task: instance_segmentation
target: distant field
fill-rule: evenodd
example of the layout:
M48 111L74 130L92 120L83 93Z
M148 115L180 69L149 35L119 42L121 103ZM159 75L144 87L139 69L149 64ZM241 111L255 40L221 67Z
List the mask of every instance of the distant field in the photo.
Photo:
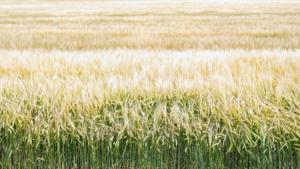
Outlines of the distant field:
M188 168L207 169L226 168L266 168L295 169L300 167L300 2L294 1L266 1L262 2L237 1L170 1L30 1L0 1L0 168L132 168L159 169Z
M70 1L23 1L19 2L0 2L0 48L11 49L50 49L73 50L109 49L122 48L139 49L143 48L160 50L167 49L173 50L196 49L226 49L230 48L253 49L296 49L300 47L300 7L299 3L204 3L192 1L183 2L162 1L164 2L138 1Z

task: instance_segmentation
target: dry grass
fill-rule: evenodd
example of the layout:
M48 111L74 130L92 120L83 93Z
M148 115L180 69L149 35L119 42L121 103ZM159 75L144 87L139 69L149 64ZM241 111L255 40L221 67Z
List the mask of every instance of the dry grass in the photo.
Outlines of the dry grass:
M300 8L298 3L234 3L221 4L194 2L173 2L129 1L120 3L115 1L88 1L84 2L60 1L49 1L19 2L14 4L5 1L0 3L0 42L0 48L11 49L50 49L73 50L108 49L122 48L139 49L143 48L160 50L165 49L179 50L190 49L226 49L230 48L253 49L296 49L300 47Z
M177 166L192 168L196 166L202 167L221 168L240 165L251 168L271 166L293 167L297 166L300 126L299 106L300 92L300 51L245 51L241 50L223 51L186 51L182 52L166 51L157 52L141 50L115 50L87 52L35 51L0 51L0 81L1 128L5 139L1 140L3 145L10 145L14 143L15 147L3 147L8 157L1 159L9 164L19 164L27 166L69 167L78 165L88 167L95 166L124 168L151 167L173 168ZM26 163L18 160L25 155L27 159ZM38 156L40 163L33 163ZM58 157L63 158L61 162L57 163ZM40 153L51 154L46 157ZM239 158L238 162L230 158ZM28 154L21 152L25 149ZM212 154L206 156L207 151ZM167 155L173 152L174 156Z
M299 168L300 128L300 31L300 4L296 1L265 2L207 3L191 1L126 1L121 3L116 1L20 1L0 1L0 168Z

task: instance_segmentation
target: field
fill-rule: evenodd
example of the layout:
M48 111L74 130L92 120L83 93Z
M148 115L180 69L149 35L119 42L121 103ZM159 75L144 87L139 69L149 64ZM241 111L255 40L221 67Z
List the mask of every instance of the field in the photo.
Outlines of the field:
M295 169L300 168L300 2L294 1L195 1L117 1L75 0L71 1L13 0L0 1L0 168L150 168L199 168L203 169L230 168L266 168Z

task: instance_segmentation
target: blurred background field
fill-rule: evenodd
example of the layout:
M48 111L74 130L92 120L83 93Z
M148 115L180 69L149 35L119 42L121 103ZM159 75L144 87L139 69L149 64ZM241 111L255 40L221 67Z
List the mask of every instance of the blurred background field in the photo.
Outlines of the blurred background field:
M211 49L226 49L230 48L253 49L297 49L300 45L300 35L299 31L300 19L300 5L297 1L263 2L258 1L254 2L248 1L220 3L204 3L204 1L74 1L0 1L0 48L7 49L46 49L79 50L108 49L122 48L139 49L143 48L160 50Z

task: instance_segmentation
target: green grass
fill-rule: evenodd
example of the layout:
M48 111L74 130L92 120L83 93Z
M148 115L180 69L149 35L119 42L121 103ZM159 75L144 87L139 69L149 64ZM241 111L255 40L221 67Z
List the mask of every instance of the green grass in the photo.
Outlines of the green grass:
M120 93L103 100L103 104L100 104L87 114L78 114L82 106L74 104L69 110L72 122L75 128L44 122L44 126L38 131L25 128L26 124L17 121L13 124L3 126L1 130L1 168L34 168L38 167L45 168L148 168L274 168L298 168L299 152L299 138L297 130L291 131L295 126L292 116L299 117L297 112L288 112L294 105L286 98L279 98L270 93L264 93L261 101L286 111L277 114L267 107L260 105L255 108L249 107L232 107L231 111L223 109L228 106L217 96L212 97L207 93L196 93L175 92L171 94L150 94L133 95L129 93ZM35 110L31 111L33 117L38 115L40 109L47 109L44 105L42 97L34 106ZM189 119L180 119L171 115L177 111L182 114L189 113ZM44 120L51 118L51 112L43 111ZM283 127L273 121L285 120ZM49 128L57 128L44 133L42 128ZM295 90L294 97L300 98L300 93ZM243 97L241 101L252 102ZM237 102L237 98L233 98L232 102ZM29 103L28 109L32 108Z

